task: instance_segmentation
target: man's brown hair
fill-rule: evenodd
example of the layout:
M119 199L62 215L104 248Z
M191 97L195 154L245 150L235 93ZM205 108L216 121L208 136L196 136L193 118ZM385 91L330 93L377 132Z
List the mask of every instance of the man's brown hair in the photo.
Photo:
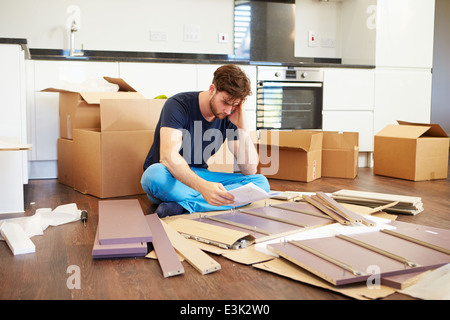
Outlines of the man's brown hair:
M250 81L246 74L237 66L233 64L228 64L218 68L214 73L213 83L218 91L223 91L227 93L231 96L233 100L238 99L245 100L247 96L251 94Z

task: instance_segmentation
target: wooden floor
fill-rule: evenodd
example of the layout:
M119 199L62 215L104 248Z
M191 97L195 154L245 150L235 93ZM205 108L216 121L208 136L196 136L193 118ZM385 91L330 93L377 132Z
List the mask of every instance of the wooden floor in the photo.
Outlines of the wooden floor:
M36 246L36 253L13 256L5 241L0 241L0 300L37 299L53 300L88 299L116 299L211 300L228 300L232 299L249 300L345 300L350 298L337 293L305 284L248 266L236 263L219 256L213 256L221 264L222 270L206 275L201 275L187 263L183 263L185 270L184 275L164 279L157 261L146 258L92 260L92 246L98 218L98 199L78 192L53 180L32 180L25 188L26 215L33 215L38 208L54 208L61 204L76 203L79 209L86 209L90 215L86 229L80 221L55 227L50 227L40 236L33 236L32 240ZM314 191L333 192L340 189L349 189L409 195L422 197L425 211L416 216L399 216L397 220L436 227L450 229L450 179L421 182L414 182L379 176L374 176L370 168L360 168L358 176L355 180L324 178L308 183L273 180L269 181L273 190ZM67 273L68 266L80 267L81 281L81 289L68 289L67 280L71 274ZM146 214L151 212L155 209L146 196L129 197L138 198ZM396 293L385 299L411 299L411 297Z

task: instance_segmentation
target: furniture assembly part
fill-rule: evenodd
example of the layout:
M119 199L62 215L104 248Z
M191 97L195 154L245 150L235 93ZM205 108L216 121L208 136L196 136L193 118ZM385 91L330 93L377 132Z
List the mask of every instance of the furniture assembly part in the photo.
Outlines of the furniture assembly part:
M152 233L146 221L146 220L138 199L127 199L125 200L105 200L99 201L99 219L98 224L99 240L100 244L104 245L130 243L151 242L152 240Z
M335 285L341 285L365 281L370 277L376 275L386 277L434 269L450 262L450 255L446 253L379 231L346 236L342 235L315 239L291 241L284 243L267 245L270 249L280 256L292 262Z
M150 214L145 216L145 217L150 228L153 236L153 240L152 241L164 278L179 275L184 273L184 269L181 263L178 258L174 248L157 214Z
M166 223L163 221L161 221L165 231L171 242L176 251L181 255L198 271L203 275L211 273L220 270L221 268L220 264L213 259L199 248L185 238Z
M253 236L245 232L240 231L211 224L204 223L205 219L202 218L198 219L187 219L179 218L170 222L169 225L185 237L187 238L191 238L197 241L217 246L226 249L235 248L235 244L242 243L252 244L255 240Z

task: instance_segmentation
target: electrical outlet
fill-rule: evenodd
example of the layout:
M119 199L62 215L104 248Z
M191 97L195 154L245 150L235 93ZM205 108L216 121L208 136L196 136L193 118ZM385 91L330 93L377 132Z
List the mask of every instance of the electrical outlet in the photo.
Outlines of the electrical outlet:
M189 42L199 42L200 40L200 26L196 25L184 25L184 41Z
M336 44L334 43L336 42L334 38L322 38L321 43L321 47L326 48L335 48Z
M165 31L157 30L151 30L150 33L150 40L153 41L167 41L167 35Z

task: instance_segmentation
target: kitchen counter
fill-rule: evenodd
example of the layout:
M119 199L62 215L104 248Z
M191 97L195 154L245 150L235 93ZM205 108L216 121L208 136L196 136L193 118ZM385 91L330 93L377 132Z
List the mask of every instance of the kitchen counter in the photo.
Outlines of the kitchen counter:
M353 68L370 69L376 67L371 65L342 64L340 59L312 58L306 58L300 62L283 62L261 61L254 61L236 58L225 54L203 54L181 53L145 52L99 51L93 51L87 50L83 51L83 56L70 56L69 50L45 49L30 49L30 58L33 60L52 60L75 61L97 61L120 62L137 62L160 63L179 63L202 64L221 64L232 63L244 65L273 66L283 66L321 68Z
M8 44L19 45L21 46L25 53L25 58L30 59L30 54L27 43L27 39L21 38L0 38L0 44Z

